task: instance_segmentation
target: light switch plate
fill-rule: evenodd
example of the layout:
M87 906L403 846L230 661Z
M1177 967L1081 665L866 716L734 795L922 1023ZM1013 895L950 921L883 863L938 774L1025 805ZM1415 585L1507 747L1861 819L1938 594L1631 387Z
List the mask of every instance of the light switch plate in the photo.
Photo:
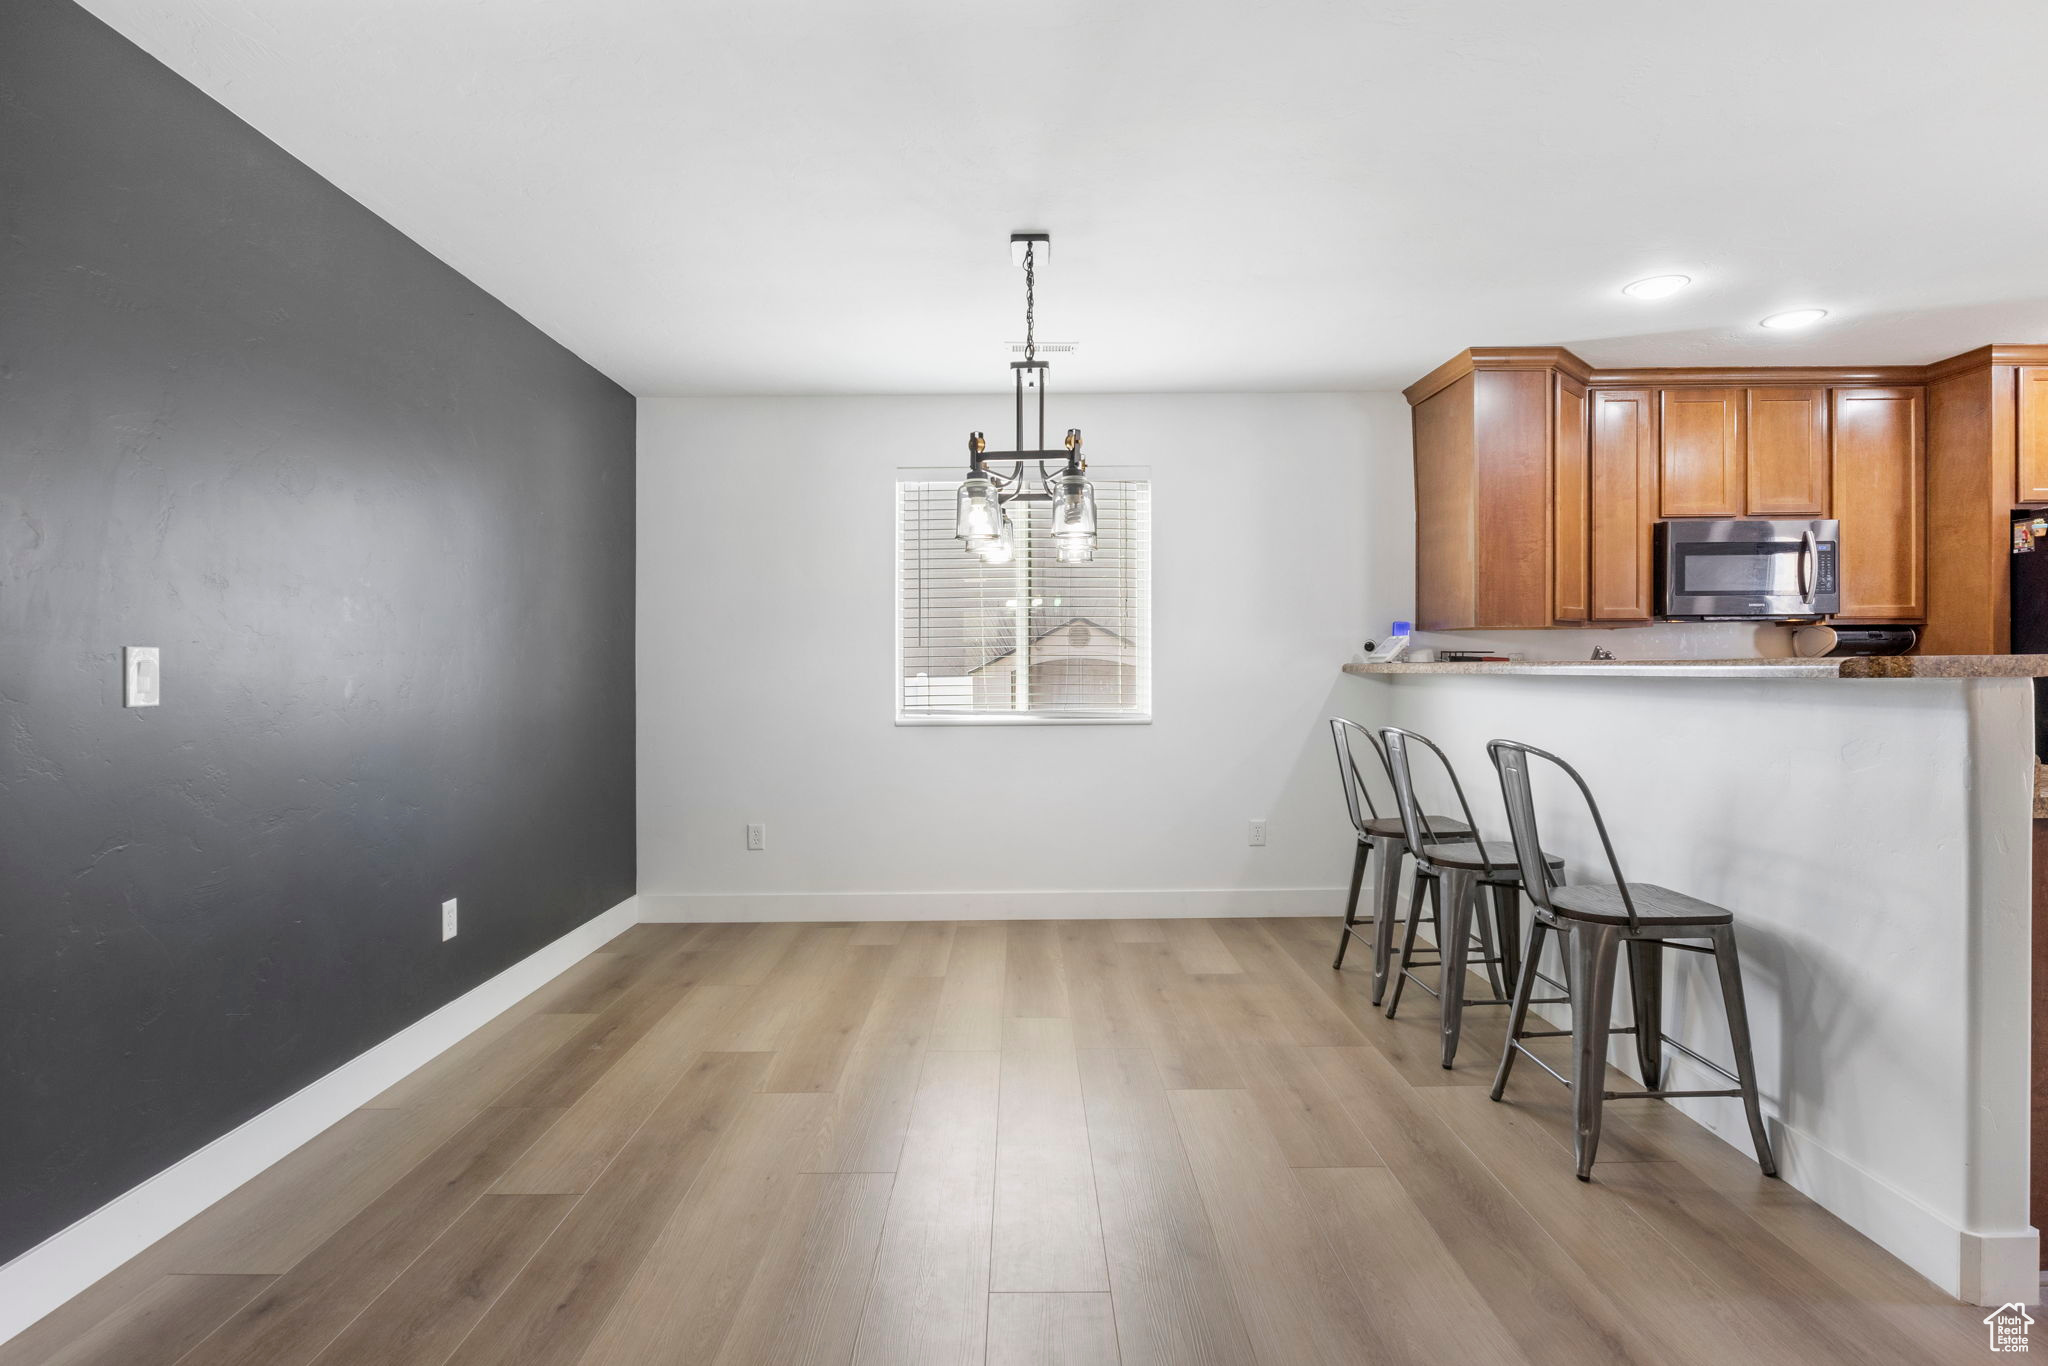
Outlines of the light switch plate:
M159 647L125 646L124 651L124 707L157 707L160 698Z

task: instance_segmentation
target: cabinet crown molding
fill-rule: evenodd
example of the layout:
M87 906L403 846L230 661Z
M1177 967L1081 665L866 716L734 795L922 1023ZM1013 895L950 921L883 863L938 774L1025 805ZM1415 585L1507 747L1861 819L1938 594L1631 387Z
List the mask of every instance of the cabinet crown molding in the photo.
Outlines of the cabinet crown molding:
M1930 382L1975 370L1999 366L2029 366L2048 365L2048 344L1993 344L1935 362L1923 367L1924 381Z
M1593 388L1652 388L1694 386L1737 387L1783 385L1904 386L1922 384L1977 369L2000 365L2048 365L2048 344L1992 344L1927 364L1868 366L1813 366L1659 367L1596 369L1562 346L1474 347L1461 352L1402 391L1412 407L1476 370L1553 369Z
M1404 390L1404 395L1412 407L1478 370L1555 370L1585 382L1595 373L1587 363L1562 346L1532 347L1473 347L1461 352Z

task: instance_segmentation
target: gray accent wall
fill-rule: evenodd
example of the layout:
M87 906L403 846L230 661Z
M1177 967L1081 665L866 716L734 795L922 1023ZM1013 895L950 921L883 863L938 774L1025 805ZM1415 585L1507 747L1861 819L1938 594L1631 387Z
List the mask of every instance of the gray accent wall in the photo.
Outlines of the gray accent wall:
M624 898L634 891L634 398L106 26L66 0L0 2L0 1260L25 1249ZM162 706L124 710L119 651L127 643L162 649ZM460 898L460 936L441 943L439 902Z

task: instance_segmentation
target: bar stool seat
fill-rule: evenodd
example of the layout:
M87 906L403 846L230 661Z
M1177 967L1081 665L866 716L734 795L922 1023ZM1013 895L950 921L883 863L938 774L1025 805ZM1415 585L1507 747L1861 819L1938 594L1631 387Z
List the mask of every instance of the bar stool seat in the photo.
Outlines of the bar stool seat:
M1470 871L1478 874L1481 882L1503 882L1519 885L1521 875L1512 843L1505 841L1469 841L1431 844L1424 847L1424 855L1431 864L1447 870ZM1546 863L1554 874L1565 866L1562 858L1545 854Z
M1734 921L1731 911L1656 884L1630 883L1627 888L1634 903L1638 923L1726 925ZM1602 924L1629 925L1628 907L1615 884L1580 884L1557 887L1549 893L1555 917Z
M1373 836L1399 838L1404 838L1402 822L1398 816L1368 819L1364 824L1364 830L1361 837ZM1424 817L1429 830L1434 834L1447 837L1470 836L1470 828L1460 821L1448 817L1431 815Z

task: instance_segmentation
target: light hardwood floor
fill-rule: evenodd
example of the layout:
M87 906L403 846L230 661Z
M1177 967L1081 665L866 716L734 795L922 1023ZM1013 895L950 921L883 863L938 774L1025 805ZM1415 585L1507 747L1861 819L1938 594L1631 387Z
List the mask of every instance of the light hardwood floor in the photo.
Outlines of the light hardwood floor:
M1982 1311L1958 1305L1734 1149L1659 1102L1613 1105L1594 1183L1572 1178L1565 1093L1535 1068L1522 1068L1505 1105L1487 1101L1502 1011L1472 1009L1459 1068L1443 1072L1426 995L1391 1023L1367 1006L1363 963L1332 973L1333 920L1275 920L640 926L0 1349L0 1366L640 1366L644 1363L1025 1366L1286 1364L1921 1363L1983 1360Z

